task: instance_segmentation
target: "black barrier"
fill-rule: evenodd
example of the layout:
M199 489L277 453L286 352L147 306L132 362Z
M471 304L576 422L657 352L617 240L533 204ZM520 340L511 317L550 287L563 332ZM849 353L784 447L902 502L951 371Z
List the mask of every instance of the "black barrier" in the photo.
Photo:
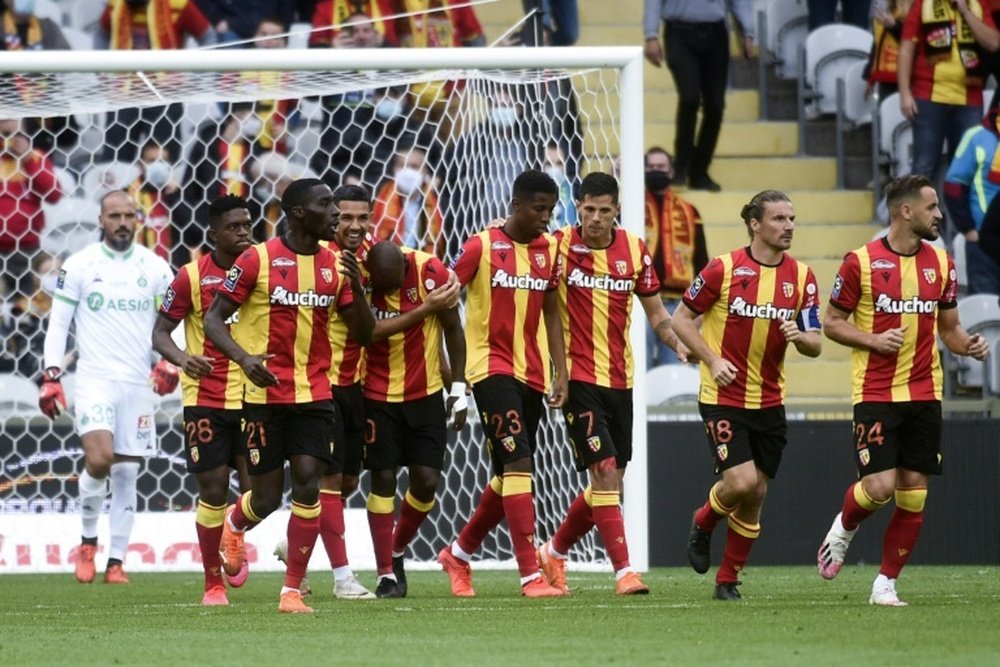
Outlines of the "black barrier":
M850 483L856 479L851 423L840 421L789 422L787 446L778 475L770 484L761 522L761 535L750 556L751 565L811 564ZM945 474L931 479L923 529L910 562L924 564L1000 564L1000 424L992 419L945 420L942 448ZM713 480L711 459L702 422L650 422L649 427L649 482L650 564L654 566L687 565L686 544L693 510L704 503ZM891 504L863 523L848 552L847 564L881 562L881 538L894 508ZM727 532L723 521L713 535L712 566L719 564Z

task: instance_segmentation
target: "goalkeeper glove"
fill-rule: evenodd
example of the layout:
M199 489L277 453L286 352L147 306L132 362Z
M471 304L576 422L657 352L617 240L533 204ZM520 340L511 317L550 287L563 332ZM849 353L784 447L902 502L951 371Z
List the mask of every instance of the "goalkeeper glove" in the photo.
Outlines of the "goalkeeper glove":
M151 371L149 379L155 393L162 396L172 393L177 387L179 382L179 368L162 358L153 368Z
M67 403L64 390L60 380L61 372L59 368L52 367L43 371L43 378L39 396L39 407L43 414L52 419L60 415L65 411Z

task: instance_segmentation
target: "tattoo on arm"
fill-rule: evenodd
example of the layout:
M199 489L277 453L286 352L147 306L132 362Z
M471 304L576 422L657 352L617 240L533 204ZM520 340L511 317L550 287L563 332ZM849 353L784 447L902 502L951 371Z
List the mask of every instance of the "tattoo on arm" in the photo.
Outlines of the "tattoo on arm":
M664 320L656 325L655 332L658 338L667 345L676 350L677 342L676 334L673 333L669 320Z

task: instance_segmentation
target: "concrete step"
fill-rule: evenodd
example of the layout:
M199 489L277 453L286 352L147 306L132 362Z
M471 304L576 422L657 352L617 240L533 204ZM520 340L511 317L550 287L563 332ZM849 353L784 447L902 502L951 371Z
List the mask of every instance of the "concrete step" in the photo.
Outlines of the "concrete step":
M818 190L833 189L836 184L836 160L828 158L723 157L713 160L710 171L712 177L725 188L740 189L747 189L772 187L785 189Z
M580 2L579 7L579 17L581 25L581 33L587 30L602 30L607 26L634 26L638 20L640 27L644 8L642 0L619 0L615 2Z
M643 46L644 39L640 13L636 20L617 25L603 26L587 26L581 25L580 38L575 46L626 46L630 45ZM509 3L513 0L505 0Z
M676 117L678 98L676 91L669 89L660 89L652 90L646 89L644 98L645 122L657 122L672 123ZM727 92L724 122L746 122L757 121L759 117L759 96L756 90L731 90Z
M840 260L849 251L870 241L875 231L873 226L866 224L818 224L798 218L792 248L792 255L808 263L816 259L827 259ZM747 242L748 237L745 224L705 224L706 241L709 251L713 253L738 246Z
M872 193L868 191L852 190L830 191L788 190L786 193L794 205L797 219L811 224L830 223L866 223L871 220L872 202ZM718 223L727 224L741 223L739 214L743 207L761 188L750 190L724 190L718 193L688 190L683 192L683 196L696 206L706 224Z
M765 156L792 156L797 154L798 137L795 123L745 122L724 122L716 152L716 157ZM646 122L643 146L658 145L673 149L675 126L671 123ZM595 137L589 136L585 140L585 150L587 154L603 154L617 155L619 151L618 137L604 136Z
M786 397L790 398L807 396L825 399L837 399L850 402L852 389L851 384L851 368L849 359L827 359L822 356L816 359L805 358L793 350L786 356L785 367ZM833 345L831 341L825 339L824 346Z

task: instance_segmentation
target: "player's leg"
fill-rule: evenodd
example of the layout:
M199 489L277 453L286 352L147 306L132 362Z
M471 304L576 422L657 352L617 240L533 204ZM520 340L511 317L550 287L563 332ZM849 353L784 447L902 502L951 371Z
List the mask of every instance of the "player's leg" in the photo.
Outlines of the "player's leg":
M392 539L395 522L395 504L397 468L401 461L401 451L405 428L401 404L365 399L366 422L364 467L369 471L371 487L366 503L367 515L376 562L377 578L376 597L399 597L396 580L392 566Z
M837 576L846 558L846 553L859 525L881 507L890 502L896 487L896 469L899 453L898 429L901 425L899 410L890 403L860 403L854 406L853 423L853 443L859 480L848 487L843 498L841 511L834 518L830 528L817 553L817 566L822 578L831 579Z
M79 494L82 524L81 533L81 545L77 552L75 575L80 583L91 583L96 574L95 559L97 548L97 523L104 500L107 494L108 479L113 460L112 431L101 429L79 434L84 454L84 468L79 478ZM78 407L78 420L81 413Z

